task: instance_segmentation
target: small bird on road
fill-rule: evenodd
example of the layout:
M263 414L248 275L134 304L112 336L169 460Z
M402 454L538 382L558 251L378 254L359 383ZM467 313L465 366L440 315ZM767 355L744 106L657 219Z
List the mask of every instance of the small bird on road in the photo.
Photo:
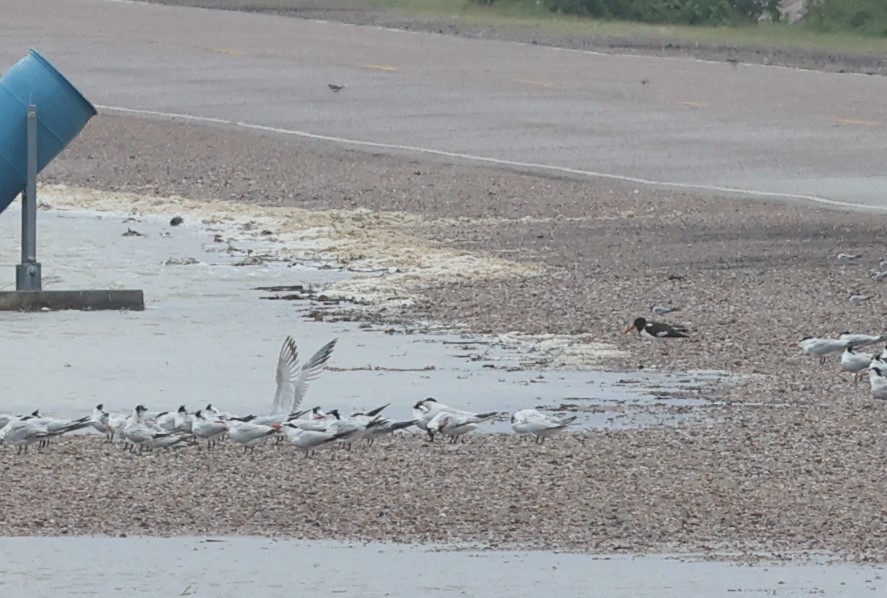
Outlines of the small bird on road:
M335 93L337 93L343 90L346 86L347 85L341 84L342 85L330 83L327 87Z

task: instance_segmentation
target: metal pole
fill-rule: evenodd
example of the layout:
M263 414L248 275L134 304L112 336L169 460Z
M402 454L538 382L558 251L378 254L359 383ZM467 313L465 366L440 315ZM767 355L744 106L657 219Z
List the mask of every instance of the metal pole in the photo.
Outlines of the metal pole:
M40 264L36 260L36 215L37 211L36 188L37 166L37 106L32 104L28 106L27 119L27 172L26 185L22 195L22 262L17 268L16 285L17 291L38 291L42 289Z

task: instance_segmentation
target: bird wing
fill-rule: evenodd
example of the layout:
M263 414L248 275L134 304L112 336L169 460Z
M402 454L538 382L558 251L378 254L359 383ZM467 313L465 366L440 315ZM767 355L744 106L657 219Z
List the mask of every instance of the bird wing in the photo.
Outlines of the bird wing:
M295 383L298 378L298 352L296 344L291 336L287 336L280 351L276 373L276 390L272 406L271 414L276 415L289 413L289 404L295 392Z
M657 322L650 322L647 326L647 331L652 335L656 337L673 337L686 336L688 333L687 329L681 326L674 326Z
M301 405L307 392L309 382L316 379L322 372L327 362L330 358L337 342L337 339L333 339L314 354L302 367L297 378L294 383L294 389L291 398L292 402L285 412L290 413L298 409Z

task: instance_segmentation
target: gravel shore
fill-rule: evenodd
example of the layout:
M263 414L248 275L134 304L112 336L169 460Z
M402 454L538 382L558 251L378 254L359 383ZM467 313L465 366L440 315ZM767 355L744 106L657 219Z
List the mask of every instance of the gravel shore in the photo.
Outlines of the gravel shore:
M840 551L850 558L883 560L887 522L882 516L887 505L880 476L887 459L874 434L830 435L817 424L817 412L797 416L787 435L778 430L759 434L757 417L729 418L717 426L649 429L644 432L589 432L562 436L541 447L509 435L478 435L461 445L429 444L416 433L349 451L336 448L306 459L286 445L265 445L251 455L229 442L210 452L188 448L172 453L128 454L94 436L61 439L51 450L16 458L5 452L0 460L7 489L0 501L4 535L156 535L251 534L305 538L341 538L412 542L460 542L492 547L599 552L693 551L753 558L762 552L800 559L808 552ZM808 453L796 462L783 459L785 444L801 445Z
M308 538L339 537L410 541L433 540L588 551L739 550L778 554L815 550L839 552L853 559L887 561L887 500L885 496L887 405L869 399L867 383L854 386L833 360L821 367L792 345L804 335L879 330L885 313L883 288L868 273L886 256L882 216L549 176L410 157L376 155L325 144L167 121L102 115L45 171L42 182L212 201L217 199L316 210L361 208L421 215L421 222L404 224L409 233L438 245L534 265L537 276L451 282L425 288L421 302L396 312L373 313L355 309L351 316L373 321L415 324L440 322L474 332L552 334L606 342L626 353L603 364L609 369L726 370L742 375L741 382L704 388L704 396L721 401L708 423L567 435L540 448L507 436L475 436L465 446L428 445L413 434L367 450L337 451L302 460L286 448L267 447L248 456L229 446L213 456L193 451L138 457L122 453L93 437L63 439L43 454L0 457L7 483L0 510L0 534L119 534L262 533ZM667 320L689 326L691 339L653 344L620 332L656 302L683 307ZM833 256L840 251L863 254L859 265L841 266ZM858 306L848 301L850 291L874 295Z

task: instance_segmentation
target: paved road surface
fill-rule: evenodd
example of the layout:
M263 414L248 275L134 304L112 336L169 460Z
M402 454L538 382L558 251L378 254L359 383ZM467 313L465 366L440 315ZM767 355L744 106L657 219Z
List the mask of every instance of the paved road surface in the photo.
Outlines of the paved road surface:
M7 68L35 46L73 80L102 111L119 108L191 115L384 145L375 151L415 151L419 148L510 163L655 181L796 195L887 210L887 78L662 58L603 55L511 43L466 39L261 15L98 0L1 0L0 69ZM340 94L328 90L328 82L348 85Z

